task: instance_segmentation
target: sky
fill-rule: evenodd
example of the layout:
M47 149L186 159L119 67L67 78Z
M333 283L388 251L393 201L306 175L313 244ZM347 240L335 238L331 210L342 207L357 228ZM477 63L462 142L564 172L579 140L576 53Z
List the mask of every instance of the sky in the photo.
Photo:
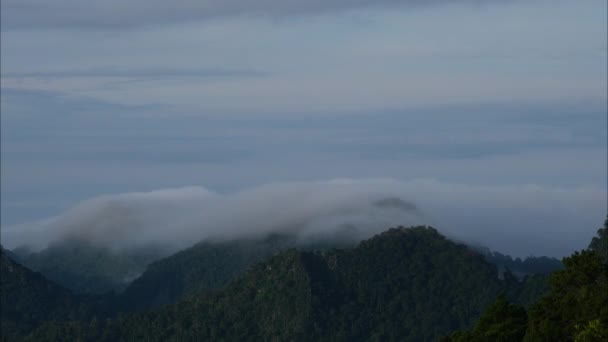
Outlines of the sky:
M1 224L5 228L55 217L98 196L198 187L232 198L276 182L325 182L334 179L351 179L358 189L370 189L370 179L390 180L412 193L401 193L444 226L465 226L478 233L492 220L475 207L487 202L496 221L508 222L519 202L537 210L520 210L510 245L500 245L495 233L481 242L522 254L530 252L516 246L522 232L537 229L538 236L556 231L555 246L546 253L562 255L583 247L606 217L607 159L607 4L605 0L381 1L347 0L306 1L186 0L171 2L156 0L143 1L3 0L1 4ZM446 214L445 199L452 198L461 219ZM537 188L545 205L534 206L528 190ZM508 226L496 223L503 232Z

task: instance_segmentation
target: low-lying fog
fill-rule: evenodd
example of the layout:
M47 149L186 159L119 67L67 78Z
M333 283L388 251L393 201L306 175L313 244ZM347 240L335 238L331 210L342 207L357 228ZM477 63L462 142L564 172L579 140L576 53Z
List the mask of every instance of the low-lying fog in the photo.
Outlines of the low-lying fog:
M518 256L541 255L561 257L586 246L606 217L607 192L589 188L574 188L562 189L533 186L496 186L491 187L448 184L430 180L401 181L386 179L368 180L337 179L328 181L308 182L272 183L232 193L217 193L212 190L197 186L104 196L87 200L56 216L44 220L3 227L2 244L9 248L26 245L39 250L51 243L72 237L84 239L95 244L121 250L150 245L166 245L173 251L187 247L203 239L229 239L239 237L251 237L271 232L292 232L304 238L321 237L349 226L356 239L367 238L392 226L431 225L447 236L459 240L487 246L492 249Z

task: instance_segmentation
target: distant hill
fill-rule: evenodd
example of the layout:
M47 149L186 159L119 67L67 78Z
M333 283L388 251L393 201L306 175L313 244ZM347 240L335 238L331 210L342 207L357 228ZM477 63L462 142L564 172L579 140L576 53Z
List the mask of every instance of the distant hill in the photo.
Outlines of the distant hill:
M87 305L83 305L80 299L72 295L70 291L48 280L41 275L28 269L11 259L10 254L0 247L0 274L1 278L0 289L0 302L2 334L2 338L9 338L29 332L42 322L52 319L58 319L65 320L81 318L87 310Z
M502 296L486 310L472 329L455 332L443 338L444 342L522 341L528 342L541 341L608 341L608 264L603 261L601 251L591 248L574 254L564 259L565 268L550 275L549 280L551 289L548 294L526 309L510 302Z
M144 273L126 288L117 301L127 310L140 310L172 303L185 296L204 291L219 288L225 285L230 281L245 273L248 267L269 257L279 252L295 246L297 241L287 236L274 235L263 239L255 239L237 240L222 242L202 242L192 247L160 260L149 265Z
M510 271L520 279L528 275L537 274L541 274L546 275L559 270L563 269L563 263L558 259L544 256L538 257L531 256L524 259L518 258L512 258L511 256L503 254L499 252L493 251L485 247L476 246L472 246L473 249L483 254L489 262L498 266L499 272L501 274L508 269Z
M13 251L15 258L23 265L42 274L49 279L79 294L102 294L112 291L120 292L134 279L143 273L148 264L164 255L160 248L142 248L127 252L119 252L113 251L108 248L98 247L81 240L72 239L58 242L39 252L31 252L26 249L17 249Z
M355 245L355 241L339 235L327 237L323 240L302 240L294 235L280 234L270 234L264 237L232 240L228 241L204 241L173 255L150 264L142 275L130 284L117 300L123 310L141 310L173 303L189 295L222 287L243 274L252 266L290 248L296 248L300 250L318 250Z
M288 249L293 248L303 251L326 251L336 248L354 247L357 241L349 237L347 230L337 234L316 239L302 240L294 235L282 234L270 234L264 237L221 241L204 241L168 257L152 263L141 276L133 281L117 299L122 311L140 311L173 303L188 296L205 291L221 288L233 280L241 276L253 265ZM530 302L548 289L545 275L563 267L558 259L542 257L538 258L530 257L523 261L497 252L493 252L486 248L477 247L473 250L480 252L488 262L497 265L500 278L508 270L527 284L517 300L524 304Z
M158 310L135 314L108 321L89 323L48 323L30 336L36 340L71 340L82 339L114 341L118 338L136 340L328 340L348 341L367 339L413 341L434 340L455 330L470 326L487 306L493 302L500 293L505 293L515 301L525 291L526 283L519 282L511 274L499 280L497 268L486 261L481 254L445 238L432 228L417 227L393 229L361 243L355 248L335 249L318 252L290 250L281 253L264 262L256 264L243 275L224 288L191 296L185 301Z
M550 289L547 294L526 308L510 303L507 298L501 297L484 312L473 328L454 332L449 336L442 338L442 342L481 342L493 340L534 342L535 341L608 341L608 216L602 228L598 229L597 234L591 241L587 250L583 250L563 259L563 268L550 274L548 281Z

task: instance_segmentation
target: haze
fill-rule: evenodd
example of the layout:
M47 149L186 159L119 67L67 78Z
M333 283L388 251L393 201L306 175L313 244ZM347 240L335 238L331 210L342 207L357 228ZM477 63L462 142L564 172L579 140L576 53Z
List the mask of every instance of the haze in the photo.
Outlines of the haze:
M605 0L385 1L182 1L179 6L159 1L133 1L3 0L1 6L1 220L3 245L29 244L41 248L65 236L75 234L116 249L161 242L179 249L206 238L224 238L271 231L292 231L314 235L351 224L362 237L384 230L390 225L431 224L449 236L520 256L535 255L563 256L585 246L607 215L607 4ZM404 206L381 206L379 200Z

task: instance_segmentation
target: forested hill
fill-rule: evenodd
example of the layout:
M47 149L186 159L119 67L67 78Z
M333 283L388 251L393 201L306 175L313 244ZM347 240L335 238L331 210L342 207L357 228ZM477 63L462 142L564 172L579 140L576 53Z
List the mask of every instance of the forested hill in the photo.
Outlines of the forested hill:
M482 316L472 329L456 332L444 338L444 342L479 342L500 340L507 341L572 341L591 342L608 340L608 216L603 227L597 231L597 236L592 239L587 250L583 250L563 259L564 269L555 272L549 276L550 292L527 309L511 303L502 296L484 312Z
M87 310L81 306L80 300L71 294L70 291L45 279L41 274L31 271L12 260L5 249L0 248L0 270L1 278L0 297L2 338L10 338L24 333L31 330L42 322L52 319L64 320L82 318L81 312Z
M271 235L260 239L248 239L220 242L201 242L192 247L160 260L149 265L144 273L126 288L117 300L123 311L141 310L173 303L185 296L221 287L244 273L252 265L285 250L296 246L296 241L294 237L283 235Z
M554 272L549 278L550 292L527 309L509 302L507 298L501 297L485 311L473 328L469 330L455 332L450 336L446 336L442 341L449 342L521 341L527 342L544 341L566 341L585 342L608 341L608 218L603 228L598 230L598 235L594 237L587 250L583 250L563 259L564 269Z
M134 280L118 298L121 310L128 311L147 309L173 303L189 295L222 287L226 285L231 281L241 276L253 265L291 248L296 248L300 250L326 250L339 247L355 246L357 241L342 236L328 237L324 239L302 239L292 234L270 234L262 237L241 239L225 241L204 241L168 257L162 259L149 265L144 273L138 278Z
M33 340L100 340L113 341L118 339L145 340L337 340L347 341L367 339L414 341L434 340L453 331L471 325L485 308L503 291L514 301L524 292L524 285L511 276L499 280L496 267L485 260L483 256L467 247L448 240L432 228L418 227L393 229L361 243L356 248L338 249L318 253L289 250L253 267L244 275L221 290L200 294L180 303L166 307L158 311L135 314L112 320L87 323L48 323L30 336Z
M246 270L255 264L290 248L306 251L325 251L335 248L355 247L357 242L351 238L341 235L319 239L304 240L292 234L271 234L263 237L222 241L203 241L189 248L150 264L142 275L133 281L117 298L120 311L140 311L174 303L185 297L200 292L220 288L244 274ZM508 269L521 280L527 276L526 294L522 294L520 301L525 303L533 300L538 293L548 290L543 275L562 268L561 262L556 259L543 257L537 258L515 259L497 252L492 252L486 248L475 248L491 263L497 265L500 278Z
M515 275L520 278L533 274L548 274L563 269L563 263L558 259L544 256L538 257L531 256L524 259L512 257L489 249L484 247L472 246L472 248L483 254L489 262L498 266L499 271L501 274L507 270L511 271Z
M483 254L464 245L448 240L431 227L394 228L350 248L335 249L311 247L307 250L293 249L283 251L250 267L242 266L256 258L264 259L267 251L280 251L295 242L286 236L274 236L264 240L231 244L235 249L202 244L174 259L169 258L159 273L147 279L142 289L155 289L150 284L164 275L167 268L176 267L178 275L187 275L189 257L198 256L206 265L181 284L192 290L186 300L151 311L115 315L125 307L115 304L122 296L77 296L13 261L3 249L0 256L1 275L2 340L53 341L103 341L138 340L159 341L242 340L345 341L370 340L435 341L443 337L449 341L527 340L578 341L606 340L608 334L608 276L607 221L588 249L564 259L564 269L550 274L551 291L546 293L545 275L525 276L522 281L506 270L501 277L495 264L489 263ZM241 275L227 273L216 279L212 276L235 266L244 267ZM212 270L206 269L220 259L234 257L237 263L218 264ZM200 289L192 288L199 280L206 283ZM235 247L241 243L249 244L250 250ZM237 277L223 286L231 277Z
M113 251L108 248L99 247L85 241L76 239L66 239L55 243L38 252L31 252L24 248L14 249L14 258L23 265L42 274L49 279L79 294L102 294L114 291L118 292L125 288L131 281L143 273L148 264L167 254L160 248L141 248L127 252L121 252Z
M263 236L217 241L203 241L189 248L162 258L168 251L160 246L141 247L131 250L116 251L72 238L56 242L41 251L33 252L24 247L16 249L11 257L29 269L39 272L50 280L78 294L102 294L114 291L119 294L115 309L121 311L140 311L174 303L188 295L222 287L243 274L251 266L289 248L296 248L300 250L327 250L332 248L356 246L357 242L356 235L345 228L334 234L305 239L294 234L271 234ZM562 267L560 260L545 257L518 259L474 245L473 249L482 253L488 261L498 266L500 276L508 269L519 278L534 274L546 274Z

